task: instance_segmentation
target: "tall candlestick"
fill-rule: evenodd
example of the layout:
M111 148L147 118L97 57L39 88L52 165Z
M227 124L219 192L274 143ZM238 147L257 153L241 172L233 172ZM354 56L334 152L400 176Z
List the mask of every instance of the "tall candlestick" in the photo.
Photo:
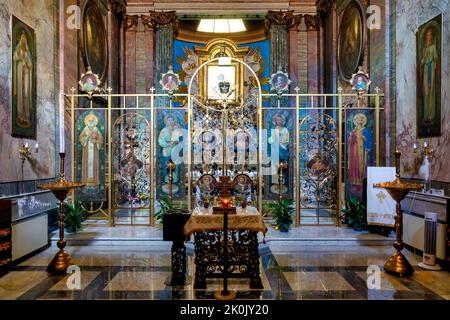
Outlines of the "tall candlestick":
M60 153L65 153L65 148L64 123L64 94L62 93L61 92L60 96L59 125L60 146Z

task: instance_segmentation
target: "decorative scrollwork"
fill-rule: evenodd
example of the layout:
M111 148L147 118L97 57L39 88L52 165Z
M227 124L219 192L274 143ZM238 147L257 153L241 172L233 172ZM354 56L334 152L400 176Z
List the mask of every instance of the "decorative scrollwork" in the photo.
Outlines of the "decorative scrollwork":
M337 159L336 155L337 151L337 125L334 119L329 115L322 113L315 114L306 116L300 123L300 142L301 146L300 159L300 164L301 204L303 208L332 208L336 206L337 192Z
M250 278L250 288L254 289L258 289L262 288L259 266L259 258L257 232L248 230L232 230L227 233L228 241L228 252L229 262L228 277L245 277ZM206 289L206 278L219 278L223 276L223 245L224 239L222 231L195 232L195 260L196 268L194 289Z
M113 164L114 172L114 206L124 208L141 208L148 207L150 199L150 186L149 171L150 161L149 157L150 143L150 125L144 116L134 113L128 113L117 118L114 124Z

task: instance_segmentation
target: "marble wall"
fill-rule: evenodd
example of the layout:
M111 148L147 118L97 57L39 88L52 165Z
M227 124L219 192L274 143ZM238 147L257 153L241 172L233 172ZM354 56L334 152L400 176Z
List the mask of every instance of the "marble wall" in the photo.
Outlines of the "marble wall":
M419 165L418 155L413 152L413 143L423 143L425 139L417 139L416 130L416 93L417 89L416 72L416 34L418 27L443 12L443 43L442 66L442 136L425 140L431 143L435 151L432 163L432 180L450 183L450 124L449 120L450 114L449 104L450 100L450 59L450 23L449 19L450 7L448 0L423 0L419 3L414 0L398 0L396 6L396 70L397 74L396 81L397 116L396 123L397 145L402 152L402 176L416 178Z
M38 1L20 0L2 0L0 4L0 151L0 184L17 181L26 181L53 178L55 174L55 114L57 106L57 85L56 72L58 48L56 40L57 0L42 0ZM11 47L11 37L10 24L11 14L16 16L34 29L36 34L37 62L37 141L30 140L12 137L10 113L11 67L10 55ZM34 146L38 142L40 146L38 154L33 153L30 160L24 162L23 167L19 157L19 145L26 142ZM5 196L4 192L0 192L0 197Z

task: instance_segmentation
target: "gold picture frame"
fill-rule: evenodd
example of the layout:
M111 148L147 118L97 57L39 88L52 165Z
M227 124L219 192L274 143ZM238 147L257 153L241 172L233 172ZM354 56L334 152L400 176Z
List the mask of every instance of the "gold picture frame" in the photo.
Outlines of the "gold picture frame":
M236 102L244 95L244 86L245 70L243 65L237 61L230 60L225 64L218 61L208 63L208 67L200 69L198 76L199 90L199 95L211 101L216 101L218 102L224 99L227 95L214 96L210 97L209 90L214 84L208 85L210 74L216 74L219 70L233 70L234 74L234 79L227 79L230 83L230 91L234 90L232 94L226 100ZM225 39L218 39L209 43L208 43L206 47L195 47L195 51L199 56L199 65L201 65L212 59L220 57L225 57L237 59L243 61L245 56L249 51L249 47L237 47L232 41ZM229 75L232 71L228 71Z

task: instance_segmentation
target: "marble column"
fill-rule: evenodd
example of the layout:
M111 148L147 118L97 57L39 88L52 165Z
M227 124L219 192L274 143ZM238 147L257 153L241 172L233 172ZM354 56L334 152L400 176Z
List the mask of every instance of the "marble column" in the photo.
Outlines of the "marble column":
M301 21L301 15L299 15L298 18L294 18L290 24L289 22L289 71L290 79L292 82L290 90L291 93L295 93L295 89L298 85L299 60L299 48L298 43L299 25Z
M308 50L308 42L306 26L303 20L298 27L297 38L297 47L298 58L297 56L298 66L297 85L299 89L299 93L306 94L308 91L308 58L307 54ZM300 98L300 105L302 106L306 105L306 98Z
M136 93L136 35L138 20L138 16L136 15L131 16L127 14L124 18L125 40L125 78L124 76L125 85L124 83L125 93Z
M270 49L270 70L271 74L277 72L280 68L283 72L287 72L289 60L289 45L288 24L294 17L293 11L269 11L266 19L266 23L268 26L269 31Z
M308 74L308 93L317 93L321 92L321 56L320 52L321 48L320 34L319 32L321 24L320 19L317 15L304 15L304 19L306 27L307 33L307 40ZM314 99L314 107L319 103L318 99ZM312 104L308 100L308 105Z
M150 92L150 90L155 84L154 79L155 67L154 69L155 63L155 29L150 17L142 15L141 17L145 30L144 38L145 42L144 46L145 46L146 57L145 64L144 69L145 67L145 71L146 93Z
M298 66L296 59L297 53L296 44L297 28L301 19L301 15L294 15L294 10L289 11L269 11L266 20L266 26L268 27L270 44L270 74L276 73L279 70L289 73L290 80L293 80L291 87L295 88L297 80L297 74L296 70ZM288 99L283 98L280 105L284 106L288 104ZM270 106L276 106L277 104L276 98L271 100ZM295 71L294 79L292 77L292 71ZM290 45L290 41L293 41L292 45Z
M120 52L121 44L122 39L120 35L122 30L121 25L121 20L126 10L126 8L123 2L118 0L108 0L108 12L107 16L108 26L109 31L108 34L108 41L109 45L108 52L108 81L107 86L112 88L115 93L119 92L120 88L120 75L122 71L120 69L120 55L116 53Z
M163 93L162 87L159 82L163 73L166 73L173 64L173 40L178 28L178 20L174 11L162 12L150 11L150 22L153 26L154 32L154 44L155 48L154 63L154 82L156 93ZM163 106L168 104L168 101L164 101L167 99L159 99L155 101L155 106Z

